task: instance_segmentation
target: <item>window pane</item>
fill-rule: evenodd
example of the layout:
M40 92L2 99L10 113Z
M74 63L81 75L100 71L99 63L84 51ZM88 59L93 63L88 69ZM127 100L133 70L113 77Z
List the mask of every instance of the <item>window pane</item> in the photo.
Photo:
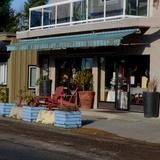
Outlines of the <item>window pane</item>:
M84 0L76 2L73 3L73 21L79 21L87 19L86 18L86 1Z
M136 11L137 13L136 6L136 0L127 0L126 3L127 3L126 6L126 11L127 13L125 14L132 15L136 15L137 14Z
M127 0L126 3L127 3L126 6L126 14L131 15L137 15L138 17L138 15L142 16L146 16L147 14L147 0L138 0L140 1L134 0Z
M147 0L139 0L138 9L138 15L141 16L147 16Z
M43 17L44 15L43 20L43 24L46 25L50 25L55 24L55 6L50 7L44 8L44 12Z
M29 83L29 88L35 88L36 87L35 83L36 85L36 66L29 66L29 81L28 79Z
M100 18L104 17L104 4L103 0L102 2L98 0L89 0L88 3L88 19Z
M107 0L106 3L106 17L115 16L122 15L123 13L123 0Z
M36 27L41 26L42 22L42 17L41 19L42 13L42 9L39 9L31 11L31 27Z
M65 5L61 5L57 6L57 23L63 23L70 22L70 4L63 4Z
M4 84L2 85L7 84L7 64L5 63L0 63L0 84Z

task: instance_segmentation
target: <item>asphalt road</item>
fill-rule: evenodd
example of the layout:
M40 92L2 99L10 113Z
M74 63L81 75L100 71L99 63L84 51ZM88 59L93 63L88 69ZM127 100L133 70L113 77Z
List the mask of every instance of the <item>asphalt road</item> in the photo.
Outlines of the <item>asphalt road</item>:
M0 139L0 160L75 160L89 160L83 157L69 154L62 152L54 151L50 151L46 149L45 148L41 149L31 146L24 144L26 143L20 144L18 144L18 143Z
M44 160L106 160L160 160L160 144L152 144L133 140L120 137L110 133L98 131L93 129L86 129L86 128L71 130L59 129L52 126L47 126L23 122L5 118L0 118L0 160Z

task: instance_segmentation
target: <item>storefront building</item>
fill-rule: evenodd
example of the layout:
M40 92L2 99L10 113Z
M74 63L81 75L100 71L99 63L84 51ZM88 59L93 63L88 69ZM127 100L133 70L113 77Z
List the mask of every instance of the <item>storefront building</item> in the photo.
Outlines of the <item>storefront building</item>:
M15 44L8 47L8 50L12 51L23 50L37 50L38 58L37 56L38 67L36 76L39 77L40 74L47 75L52 79L52 92L54 92L56 86L61 85L63 82L64 74L69 80L72 75L73 68L77 70L84 68L92 70L94 81L94 88L95 94L94 108L108 108L124 110L136 111L140 112L143 111L143 91L146 90L149 79L156 78L159 82L160 73L159 69L160 65L159 61L160 39L160 22L157 17L160 13L160 6L159 1L145 0L109 0L105 1L99 0L76 0L68 1L62 0L43 6L36 7L30 9L29 30L24 32L18 32L16 37L20 40Z

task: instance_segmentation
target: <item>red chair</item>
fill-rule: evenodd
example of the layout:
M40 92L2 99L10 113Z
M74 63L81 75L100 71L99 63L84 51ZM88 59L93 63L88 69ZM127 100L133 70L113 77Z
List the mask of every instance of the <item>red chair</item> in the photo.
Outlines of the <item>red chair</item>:
M58 86L60 87L56 87L55 93L50 96L36 96L34 99L34 100L38 105L42 105L48 107L50 109L57 107L59 104L60 106L61 100L61 98L64 97L64 87L62 86Z
M59 108L62 109L62 108L68 110L66 109L70 110L71 109L76 110L78 107L77 98L78 100L78 92L77 94L78 89L78 88L70 95L64 95L62 98L61 96Z

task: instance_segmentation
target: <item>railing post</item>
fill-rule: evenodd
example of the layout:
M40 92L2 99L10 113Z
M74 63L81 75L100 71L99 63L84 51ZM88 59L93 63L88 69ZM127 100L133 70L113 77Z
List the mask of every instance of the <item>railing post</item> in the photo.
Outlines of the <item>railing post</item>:
M106 0L102 1L104 2L104 20L105 22L106 14Z
M42 13L41 18L41 27L43 30L43 22L44 14L43 16L44 12L44 8L42 6L41 15Z
M70 25L72 25L73 12L73 2L70 2Z
M29 30L31 30L31 10L29 8Z
M55 7L55 28L57 24L57 4Z
M126 12L126 0L123 0L123 18L125 18Z
M148 17L152 16L150 14L150 6L153 6L151 5L150 4L150 0L147 0L147 17Z
M86 20L88 23L88 10L89 12L88 7L89 3L88 0L86 0Z

